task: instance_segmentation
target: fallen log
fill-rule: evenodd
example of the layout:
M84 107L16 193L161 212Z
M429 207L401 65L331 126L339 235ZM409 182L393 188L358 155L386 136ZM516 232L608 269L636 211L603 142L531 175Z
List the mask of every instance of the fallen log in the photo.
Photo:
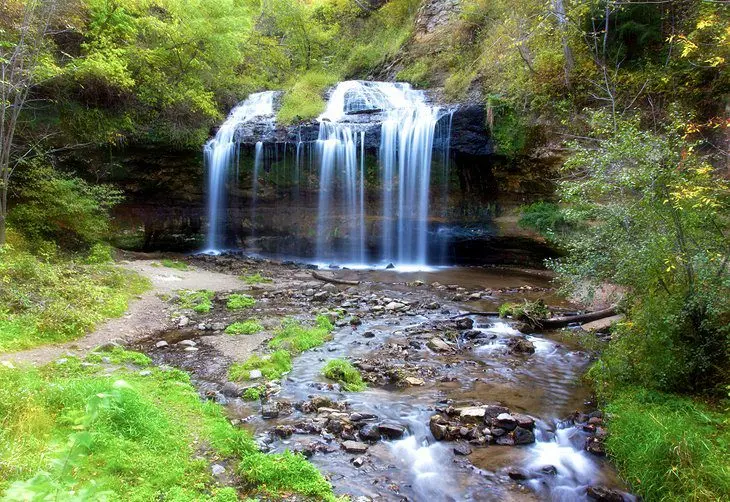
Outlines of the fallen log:
M578 315L558 317L547 319L542 319L538 321L539 325L538 328L547 329L555 329L564 327L574 323L584 323L594 321L615 315L617 312L617 306L613 306L609 308Z
M335 284L355 286L359 285L361 281L348 280L325 276L315 271L312 271L312 275L315 279Z

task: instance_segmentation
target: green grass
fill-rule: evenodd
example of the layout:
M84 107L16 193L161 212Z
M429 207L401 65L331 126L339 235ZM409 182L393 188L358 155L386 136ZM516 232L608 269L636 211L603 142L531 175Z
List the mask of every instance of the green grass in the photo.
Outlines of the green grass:
M358 392L366 389L366 385L363 381L360 372L348 361L341 359L330 359L322 370L322 374L327 378L338 382L345 390L353 392Z
M243 393L242 397L246 400L251 401L256 401L260 399L265 395L266 390L264 386L258 386L254 387L250 387L246 389Z
M253 297L243 294L231 294L228 300L226 305L228 309L232 310L236 310L253 307L257 301Z
M208 313L212 308L212 301L215 295L214 291L206 290L177 290L177 302L180 308L193 311L199 313Z
M258 273L239 276L239 279L246 283L250 285L265 283L271 283L272 279L263 276L257 272Z
M176 260L166 259L162 259L161 262L162 266L169 268L172 268L178 270L184 271L189 270L188 265L184 262Z
M272 353L262 356L254 355L248 358L245 362L232 364L228 372L230 380L237 381L249 380L250 376L250 371L256 369L261 370L263 377L269 380L278 379L286 373L290 372L292 368L291 355L287 350L278 350Z
M194 500L235 501L238 497L233 489L220 487L212 477L209 462L201 454L200 445L206 445L205 456L212 460L226 458L244 481L247 495L264 494L276 499L292 492L328 500L334 499L329 484L314 467L301 456L292 454L268 455L258 451L249 433L231 426L217 403L200 400L186 373L174 369L165 371L152 367L150 376L140 376L138 368L120 369L108 375L99 364L69 357L65 363L53 363L40 368L18 369L0 366L0 484L0 493L11 500L26 499L71 500L96 500L100 499L141 501L154 500L187 501ZM143 359L114 349L114 356L128 361Z
M42 259L24 251L15 250L10 246L0 249L0 352L17 351L45 344L62 342L78 338L89 332L101 322L109 318L121 316L126 310L130 299L150 288L149 280L107 262L90 263L98 260L76 259L60 256Z
M690 398L633 388L627 389L616 395L606 408L609 417L607 447L608 453L618 468L620 473L636 493L642 495L647 500L724 500L730 493L730 414L718 412Z
M274 349L287 349L295 355L302 352L323 344L331 338L331 333L334 328L331 322L324 315L318 315L314 326L308 326L292 319L287 319L282 323L282 327L268 344L269 348Z
M264 329L262 325L258 321L251 319L245 321L233 323L226 327L225 333L232 335L250 335L258 333Z
M268 380L277 379L292 370L292 357L302 352L323 344L331 338L331 333L334 327L325 316L321 315L316 318L313 327L291 319L286 319L271 341L267 345L274 352L263 356L254 355L242 363L233 363L229 369L228 375L230 379L240 381L250 379L250 370L257 369L261 370L263 377Z

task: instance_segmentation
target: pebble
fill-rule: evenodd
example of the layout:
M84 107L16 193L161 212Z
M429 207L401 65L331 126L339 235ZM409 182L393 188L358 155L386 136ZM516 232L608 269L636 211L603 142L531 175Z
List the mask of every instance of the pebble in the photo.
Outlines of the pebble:
M180 341L176 344L190 347L194 347L198 344L192 340L187 339L185 340Z
M368 445L364 443L350 440L342 442L342 446L345 451L349 453L361 454L366 452L368 449Z
M216 477L218 477L224 474L226 470L222 465L218 464L213 464L211 467L212 475Z
M163 340L159 341L155 344L156 349L157 348L161 348L168 347L169 345L169 343L167 341Z

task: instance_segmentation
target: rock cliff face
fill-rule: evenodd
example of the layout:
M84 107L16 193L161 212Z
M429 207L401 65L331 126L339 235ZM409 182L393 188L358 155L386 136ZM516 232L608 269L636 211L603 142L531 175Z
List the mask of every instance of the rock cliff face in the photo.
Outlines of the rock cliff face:
M450 150L458 154L482 156L494 153L489 132L486 126L486 113L483 105L476 103L450 104L445 103L441 106L445 112L453 112L451 120L452 133ZM319 121L313 120L291 125L272 124L271 117L257 117L255 119L239 125L236 134L237 140L243 145L253 145L258 142L267 143L291 143L316 141L319 133ZM379 148L381 137L381 126L384 117L383 110L374 109L360 111L348 115L346 122L356 131L365 133L366 148L372 150ZM427 93L431 102L439 103L437 93ZM445 113L442 122L447 123L449 118ZM279 103L275 102L274 110L278 110Z
M487 126L484 107L477 102L441 105L447 113L442 120L444 125L451 121L449 166L447 179L440 178L431 193L431 200L442 207L433 214L429 227L432 243L429 256L438 256L443 263L504 263L537 265L550 253L550 249L520 230L510 213L516 206L549 197L552 191L549 172L559 159L507 159L495 153ZM318 169L312 148L301 150L311 157L297 184L290 179L298 142L314 142L319 134L319 124L316 120L289 126L277 125L271 116L263 116L238 126L236 137L241 145L238 177L228 184L228 241L246 249L267 253L304 257L313 255L316 234L301 229L315 229L319 188L316 181ZM75 152L60 160L65 166L101 181L114 182L126 192L125 202L116 210L117 245L133 249L194 251L202 248L206 222L206 180L201 151L173 151L136 147L111 151ZM380 170L377 161L383 111L374 109L350 114L345 119L354 129L365 133L367 175L365 203L369 214L379 214L381 202ZM377 256L381 219L368 220L367 243L373 256ZM257 183L252 178L256 142L262 142L265 154ZM430 102L439 103L438 92L427 94ZM255 200L256 218L250 213ZM434 157L440 155L435 145Z

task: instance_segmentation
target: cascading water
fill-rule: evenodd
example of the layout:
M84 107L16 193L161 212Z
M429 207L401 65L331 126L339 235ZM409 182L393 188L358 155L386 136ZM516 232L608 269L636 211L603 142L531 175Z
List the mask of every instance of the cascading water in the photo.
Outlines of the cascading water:
M322 261L332 259L332 235L339 231L331 222L330 212L339 194L344 203L342 216L349 230L347 260L363 263L367 258L365 236L366 228L364 184L365 131L360 116L378 114L381 121L378 156L381 172L381 259L386 262L396 262L400 264L425 265L428 259L428 224L432 155L437 123L447 112L439 107L428 104L424 92L412 89L409 84L362 81L346 81L337 85L331 95L324 113L319 117L320 129L317 146L321 163L317 237L317 260ZM360 146L360 168L358 173L357 165L358 135ZM448 135L445 142L448 149Z
M273 126L273 106L275 90L251 94L247 99L232 110L225 122L221 125L214 138L207 142L204 147L204 158L206 167L208 171L208 217L207 252L213 253L219 251L224 245L223 231L227 222L226 185L232 167L238 169L239 143L236 138L236 130L241 124L257 118L270 117Z
M360 264L379 261L419 267L440 259L444 252L429 241L429 218L443 216L448 190L448 161L452 110L429 104L425 92L412 89L409 84L361 81L346 81L338 84L331 92L326 109L318 118L317 139L302 139L302 129L283 138L274 126L274 91L253 94L233 110L214 138L205 145L205 159L209 174L208 234L207 247L211 253L224 247L228 213L250 221L251 246L255 248L266 242L261 231L275 217L284 218L287 210L296 219L316 210L316 226L294 225L289 229L292 237L307 239L314 235L314 257L317 262ZM238 177L239 162L253 164L244 176L250 176L252 191L247 208L228 208L226 185ZM240 141L253 146L253 159L239 160ZM432 186L432 161L443 167L433 173L441 184L440 191ZM268 198L261 198L260 187L267 187ZM379 191L368 190L368 185L380 185ZM434 150L439 150L441 155L434 157Z

